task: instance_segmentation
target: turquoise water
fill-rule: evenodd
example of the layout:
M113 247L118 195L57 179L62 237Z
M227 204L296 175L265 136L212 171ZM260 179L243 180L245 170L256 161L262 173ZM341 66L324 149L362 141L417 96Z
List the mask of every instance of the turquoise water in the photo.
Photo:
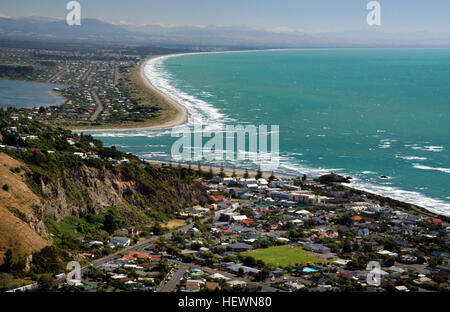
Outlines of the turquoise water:
M64 88L66 85L44 83L32 82L16 81L0 80L0 108L15 107L25 108L56 105L64 100L63 99L52 94L51 90L55 88Z
M450 50L438 50L351 49L339 50L266 51L237 53L200 54L157 59L147 64L145 71L154 85L189 108L190 123L202 121L213 125L232 124L279 125L281 164L278 171L283 173L316 175L332 171L354 177L353 186L421 205L444 214L450 215ZM93 133L108 145L113 145L147 158L170 161L170 148L175 139L169 136L170 130L148 131L143 130ZM245 167L248 163L228 162L228 166ZM390 178L382 179L381 174Z

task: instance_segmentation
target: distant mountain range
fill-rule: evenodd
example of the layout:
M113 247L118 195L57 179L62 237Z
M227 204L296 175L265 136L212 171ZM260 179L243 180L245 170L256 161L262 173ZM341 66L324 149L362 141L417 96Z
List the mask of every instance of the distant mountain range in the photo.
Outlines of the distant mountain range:
M99 40L107 42L116 41L120 41L123 37L127 41L132 38L132 33L120 27L93 19L84 19L81 26L68 26L65 20L53 20L35 17L29 18L20 18L16 19L0 17L0 38L7 39L31 39L36 40L40 39L64 41L71 41L90 40L95 41Z
M278 32L241 27L195 26L184 26L168 27L157 24L152 24L143 26L127 25L117 25L94 19L82 19L82 26L68 26L65 20L59 20L52 18L32 16L28 17L10 18L0 17L0 39L19 40L45 40L50 41L112 43L205 46L227 47L244 46L257 48L262 47L266 48L273 47L285 48L294 47L331 47L398 46L427 46L450 47L450 36L425 33L408 34L400 33L385 33L373 28L368 28L357 31L336 33L319 33L311 34L296 32Z

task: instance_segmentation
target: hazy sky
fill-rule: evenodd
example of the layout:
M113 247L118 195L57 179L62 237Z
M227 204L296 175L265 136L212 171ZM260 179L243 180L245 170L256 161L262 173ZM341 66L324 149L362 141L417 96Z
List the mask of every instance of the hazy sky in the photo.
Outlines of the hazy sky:
M116 23L145 24L159 23L166 25L201 25L244 26L261 29L295 31L338 31L359 30L367 27L366 22L367 11L366 6L369 0L190 0L80 0L82 7L82 17L95 18ZM379 30L392 32L403 31L413 32L424 31L450 34L450 0L378 0L382 8L382 25L378 26ZM0 0L0 16L46 16L64 18L67 12L65 8L68 1L64 0Z

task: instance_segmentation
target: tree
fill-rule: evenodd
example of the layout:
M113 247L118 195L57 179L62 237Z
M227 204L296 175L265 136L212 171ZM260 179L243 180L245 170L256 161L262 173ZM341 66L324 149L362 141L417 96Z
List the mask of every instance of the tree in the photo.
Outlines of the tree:
M255 179L259 179L262 178L263 174L260 167L258 167L257 174L256 172Z
M190 161L189 160L188 169L188 174L190 177L193 173L192 169L192 165Z
M53 246L47 246L40 251L33 254L33 261L32 259L33 271L36 273L61 273L64 269L64 265L60 257L60 251Z
M200 162L198 162L198 168L197 172L198 176L202 176L203 174L202 168Z
M156 249L158 250L162 250L166 248L166 242L164 237L163 236L159 237L156 241Z
M394 265L395 263L395 259L392 257L390 257L382 264L386 267L390 267Z
M11 272L11 270L13 266L12 252L11 249L8 249L4 255L4 262L2 266L0 268L1 271L6 272Z
M209 170L206 176L207 179L212 179L214 176L213 171L211 165L209 169Z
M255 277L256 281L261 281L261 282L265 280L269 277L270 273L270 270L267 268L265 267L257 273Z
M162 225L158 222L157 221L153 227L152 226L152 231L154 235L161 235L165 232L165 228L161 226Z
M103 229L109 233L110 235L114 233L119 227L117 222L117 218L115 212L111 209L110 209L105 217L105 219L103 223Z
M386 292L391 293L397 293L398 291L393 284L387 284L385 287Z
M384 249L385 249L389 251L394 251L398 249L398 248L397 244L393 241L388 239L384 241Z
M36 164L37 165L41 165L45 160L45 155L40 151L34 151L32 155L32 162Z
M303 181L303 182L307 180L307 178L306 174L304 174L301 180Z
M51 274L44 274L40 276L38 280L38 284L41 290L46 291L50 290L53 286L54 281Z
M257 259L256 265L258 268L262 268L266 267L266 265L263 260L259 259L258 261Z
M234 166L233 168L232 177L235 178L236 176L236 172Z
M269 181L272 181L276 179L275 175L274 177L274 173L272 170L270 177L269 176Z
M341 225L350 226L353 224L353 221L351 216L347 214L348 215L345 215L341 218L337 220L337 223Z
M249 178L249 174L248 169L246 169L243 177L245 178L243 179L248 179Z
M244 265L251 267L255 267L257 263L255 259L256 258L250 257L252 256L247 256L244 260Z
M344 244L342 251L344 253L350 253L352 250L352 244L348 241L347 240Z
M225 176L225 174L223 165L221 165L219 175L219 177L224 178Z
M255 217L255 213L254 213L253 209L249 208L250 207L247 207L239 209L239 212L244 215L248 217L249 218L253 218Z

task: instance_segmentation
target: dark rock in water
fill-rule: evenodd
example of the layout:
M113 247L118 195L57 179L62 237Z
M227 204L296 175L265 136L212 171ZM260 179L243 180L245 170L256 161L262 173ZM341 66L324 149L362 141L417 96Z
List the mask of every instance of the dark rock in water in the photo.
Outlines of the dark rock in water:
M351 181L350 182L351 177L345 177L332 173L331 174L327 174L320 177L319 180L320 183L350 183Z
M389 179L389 177L384 175L381 175L380 178L385 179Z

